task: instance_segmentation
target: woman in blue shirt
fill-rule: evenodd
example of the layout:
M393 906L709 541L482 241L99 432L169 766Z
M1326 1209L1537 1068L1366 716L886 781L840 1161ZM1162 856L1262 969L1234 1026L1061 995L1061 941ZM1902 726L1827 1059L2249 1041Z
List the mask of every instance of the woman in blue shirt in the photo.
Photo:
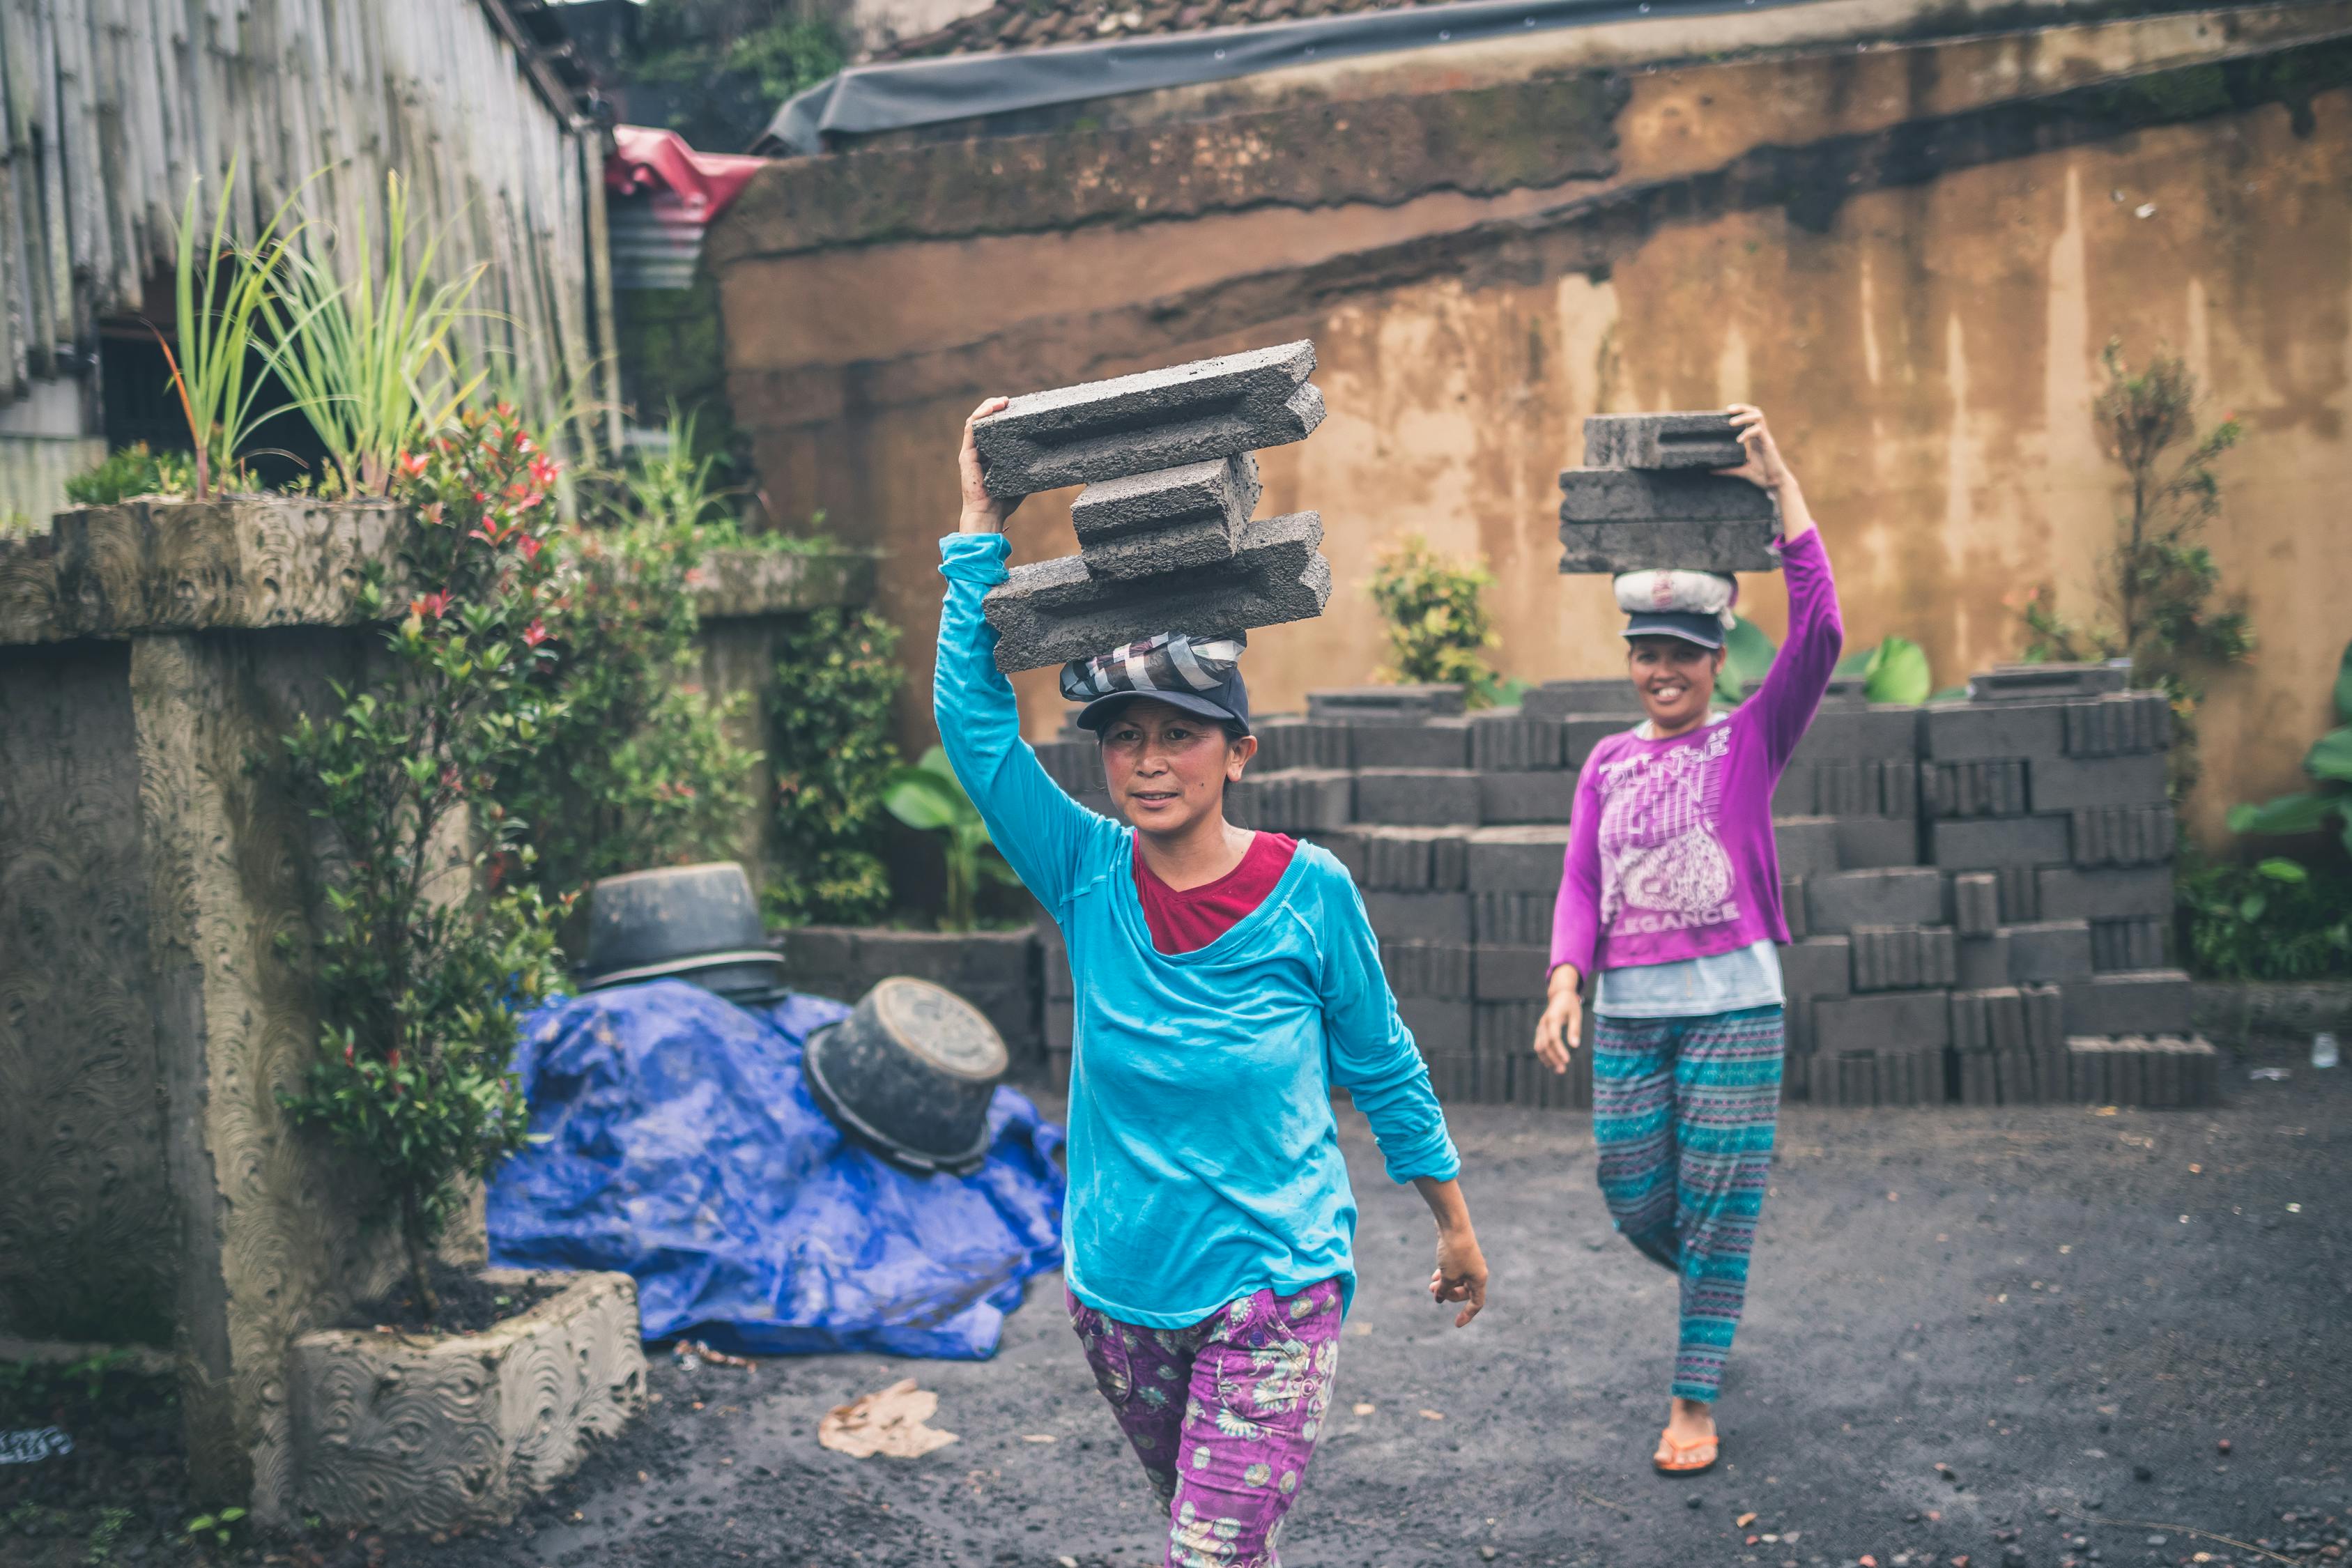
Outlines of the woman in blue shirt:
M961 454L962 517L941 548L945 594L935 679L935 714L948 757L1010 865L1062 926L1076 985L1065 1239L1070 1311L1100 1386L1170 1513L1170 1567L1265 1565L1328 1412L1341 1320L1354 1291L1354 1205L1329 1095L1343 1087L1370 1123L1391 1180L1415 1183L1438 1224L1433 1299L1464 1303L1454 1321L1465 1327L1484 1305L1487 1272L1456 1178L1459 1161L1410 1032L1400 1020L1360 895L1327 851L1228 824L1222 797L1255 750L1239 672L1183 652L1203 686L1097 696L1077 721L1099 735L1109 793L1132 826L1087 812L1054 784L1021 737L1014 691L997 668L982 598L1006 576L1005 502L989 496L969 420Z

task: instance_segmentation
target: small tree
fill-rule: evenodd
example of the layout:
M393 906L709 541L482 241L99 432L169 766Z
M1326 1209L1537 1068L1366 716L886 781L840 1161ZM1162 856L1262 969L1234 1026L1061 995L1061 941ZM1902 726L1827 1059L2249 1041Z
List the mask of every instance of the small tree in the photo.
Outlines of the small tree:
M428 1316L438 1310L428 1271L432 1248L467 1187L524 1138L527 1110L509 1068L520 1016L556 984L555 910L513 875L532 862L520 819L496 802L494 781L541 743L557 710L536 672L553 658L544 620L554 553L547 548L555 468L504 405L494 414L467 414L458 430L398 459L396 485L416 510L416 579L437 585L413 598L387 633L383 670L362 688L335 688L341 709L321 720L301 719L285 742L296 788L341 844L345 860L326 891L331 916L314 948L323 1034L301 1089L281 1101L297 1121L317 1125L374 1168L382 1205L398 1225L417 1302ZM365 609L398 616L380 581L361 588Z
M900 756L890 738L890 704L904 679L895 658L900 634L871 611L824 608L793 625L781 635L770 733L776 784L777 867L763 900L772 917L790 924L824 921L864 924L880 919L890 903L889 876L878 852L884 796Z
M2210 669L2246 659L2255 646L2247 614L2238 606L2216 605L2221 575L2200 535L2221 509L2221 483L2212 464L2240 441L2243 430L2233 416L2197 438L2194 414L2201 395L2193 374L2178 355L2159 354L2144 372L2133 374L2112 340L2102 355L2109 384L2094 404L2093 415L2107 455L2123 468L2131 485L2128 510L2117 518L2117 542L2107 557L2101 605L2108 618L2081 627L2060 616L2051 586L2041 584L2021 608L2031 636L2025 656L2033 661L2129 658L2134 685L2165 691L2175 710L2181 740L2173 755L2172 786L2176 799L2195 783L2194 719ZM2186 440L2194 444L2167 472L2166 454Z
M1420 534L1411 534L1381 551L1370 590L1387 623L1393 666L1376 672L1381 679L1406 683L1457 683L1464 686L1470 707L1492 706L1497 700L1502 682L1481 652L1497 640L1482 595L1495 581L1483 563L1464 563L1436 554Z

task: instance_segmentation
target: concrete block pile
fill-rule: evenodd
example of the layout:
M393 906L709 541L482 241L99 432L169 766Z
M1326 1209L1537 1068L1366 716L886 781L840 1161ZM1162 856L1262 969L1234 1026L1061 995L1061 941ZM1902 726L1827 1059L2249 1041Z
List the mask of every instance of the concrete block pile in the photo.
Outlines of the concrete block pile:
M1321 422L1325 405L1308 377L1316 364L1312 343L1300 342L1018 397L973 427L991 495L1007 499L1076 483L1087 486L1072 507L1080 553L1017 567L985 598L985 615L999 633L998 665L1008 673L1087 658L1166 631L1211 639L1315 616L1327 602L1331 584L1318 513L1254 519L1261 490L1254 451L1303 440Z
M1753 484L1708 471L1739 465L1745 457L1729 416L1719 412L1596 416L1585 421L1585 467L1561 471L1559 521L1562 574L1618 574L1666 566L1725 573L1770 571L1778 565L1770 548L1780 527L1772 496Z
M2103 667L2032 667L1980 676L1969 700L1919 708L1868 705L1855 681L1839 680L1792 758L1775 798L1775 828L1792 942L1780 951L1789 1011L1788 1095L1840 1105L2204 1104L2218 1092L2218 1062L2190 1026L2188 975L2168 965L2173 826L2164 791L2169 712L2159 695L2123 690L2120 672ZM1550 934L1577 772L1600 739L1640 722L1638 702L1624 679L1549 682L1514 707L1465 714L1458 687L1383 687L1310 692L1307 713L1262 718L1259 758L1227 803L1238 821L1312 839L1339 858L1361 888L1391 982L1444 1097L1538 1106L1590 1106L1589 1052L1567 1080L1541 1072L1528 1047L1546 988ZM1106 812L1092 741L1075 738L1039 749L1066 788Z

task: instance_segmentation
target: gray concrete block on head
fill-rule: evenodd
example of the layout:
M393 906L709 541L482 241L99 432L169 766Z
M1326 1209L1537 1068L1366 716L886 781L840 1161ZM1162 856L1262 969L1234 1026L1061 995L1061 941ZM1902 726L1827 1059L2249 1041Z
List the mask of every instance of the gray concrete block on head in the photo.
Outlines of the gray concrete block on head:
M1840 865L1846 870L1916 866L1920 860L1918 826L1915 819L1897 816L1864 816L1833 817Z
M1253 716L1253 731L1260 742L1254 766L1268 772L1301 768L1342 769L1351 766L1351 750L1348 727L1335 722L1312 721L1295 714Z
M1014 397L1004 410L974 423L974 431L990 494L1008 498L1066 486L1203 462L1301 440L1318 426L1325 413L1320 393L1306 381L1316 364L1313 344L1303 341Z
M1852 1052L1885 1054L1940 1053L1951 1039L1948 990L1926 989L1817 998L1814 1007L1815 1050L1837 1055Z
M1530 716L1518 708L1506 707L1471 715L1471 765L1482 772L1512 772L1554 770L1563 766L1563 727L1559 720Z
M1981 817L1936 820L1926 825L1928 850L1935 865L1945 870L1989 870L2006 866L2063 866L2071 851L2069 821L2063 815L2020 817Z
M1353 816L1354 775L1345 771L1298 769L1282 772L1251 773L1226 789L1226 805L1242 826L1292 835L1346 827Z
M1771 547L1776 536L1777 522L1657 521L1560 524L1559 536L1563 550L1558 569L1564 574L1615 574L1658 566L1722 573L1753 573L1777 570L1778 559Z
M1557 892L1562 878L1569 831L1565 825L1487 826L1470 832L1466 837L1466 885L1472 892Z
M1492 825L1528 824L1563 824L1570 818L1577 775L1563 771L1483 773L1477 774L1481 821Z
M1559 477L1562 498L1558 514L1563 524L1652 524L1667 522L1774 524L1778 508L1770 493L1746 480L1701 472L1632 471L1621 468L1588 467L1563 470Z
M2007 941L2010 958L2009 979L2015 984L2059 984L2087 980L2093 973L2089 925L2080 920L2013 924L2000 929Z
M2105 756L2169 749L2174 732L2169 700L2158 690L2116 692L2069 706L2065 717L2065 752L2074 756Z
M2168 765L2162 753L2140 753L2104 758L2034 757L2029 762L2028 775L2032 809L2037 813L2063 813L2085 808L2163 805L2168 799Z
M1319 516L1309 511L1253 522L1245 533L1242 552L1222 566L1131 582L1092 577L1079 556L1065 557L1015 568L983 601L984 614L998 634L997 664L1007 674L1088 657L1167 631L1200 637L1217 637L1318 616L1331 591L1330 563L1318 550L1322 532Z
M1348 725L1351 765L1360 768L1433 768L1459 769L1469 765L1471 720L1463 716L1438 716L1405 723L1388 723L1367 721Z
M1465 711L1465 689L1458 683L1428 683L1312 689L1307 693L1308 719L1318 722L1397 724L1435 718L1460 716Z
M1740 466L1746 456L1729 415L1712 410L1592 416L1584 423L1585 460L1591 468L1651 470L1709 470Z
M1447 892L1405 892L1369 889L1362 893L1373 931L1383 941L1466 943L1472 940L1469 894Z
M1263 491L1255 458L1246 451L1224 458L1113 479L1087 486L1072 503L1072 520L1082 551L1092 565L1095 547L1130 537L1190 526L1220 529L1234 541L1253 514Z
M1243 527L1217 520L1185 522L1084 546L1081 557L1091 577L1114 582L1140 580L1213 568L1230 561L1239 550Z
M1772 825L1779 865L1783 877L1806 878L1833 874L1841 870L1836 820L1824 816L1801 816L1774 818Z
M1479 776L1468 769L1410 769L1360 768L1356 771L1355 817L1360 823L1433 826L1479 823Z
M2178 832L2175 815L2168 804L2141 805L2116 805L2078 808L2071 814L2072 861L2078 866L2134 866L2168 863L2174 857Z
M2166 922L2155 918L2091 921L2092 960L2095 972L2159 970L2168 966L2165 937Z
M1936 818L2006 817L2024 815L2029 809L2025 761L2021 758L1932 762L1922 772L1923 814Z
M2001 664L1972 676L1968 685L1972 703L2042 700L2093 697L2123 690L2126 671L2123 666L2108 663L2054 663Z
M1520 707L1522 713L1536 718L1564 719L1570 715L1623 715L1626 721L1618 727L1625 728L1644 717L1644 710L1629 678L1614 677L1547 681L1523 693Z
M1483 1001L1540 1001L1548 993L1550 965L1549 946L1480 944L1475 949L1475 996Z
M2158 970L2092 975L2063 986L2065 1029L2071 1035L2186 1034L2191 1029L2189 975L2181 970Z
M2174 902L2172 870L2168 866L2111 868L2042 868L2036 871L2037 896L2043 919L2085 921L2168 917Z
M1997 760L2063 755L2065 703L2052 701L2031 702L1937 702L1920 710L1921 754L1933 760Z
M1987 871L1955 876L1952 882L1953 922L1959 934L1971 937L1990 936L2000 922L1997 878Z
M1552 935L1557 900L1554 892L1480 892L1470 894L1472 928L1477 942L1508 945L1549 944Z
M1935 869L1900 868L1849 871L1807 879L1808 926L1815 932L1841 935L1863 925L1927 925L1942 921L1944 911L1943 878Z
M1474 949L1467 943L1422 942L1382 942L1380 948L1382 969L1396 997L1471 998L1475 994Z
M1990 934L1958 936L1956 942L1955 984L1961 988L1979 989L2010 984L2011 976L2011 960L2008 935L1998 929Z

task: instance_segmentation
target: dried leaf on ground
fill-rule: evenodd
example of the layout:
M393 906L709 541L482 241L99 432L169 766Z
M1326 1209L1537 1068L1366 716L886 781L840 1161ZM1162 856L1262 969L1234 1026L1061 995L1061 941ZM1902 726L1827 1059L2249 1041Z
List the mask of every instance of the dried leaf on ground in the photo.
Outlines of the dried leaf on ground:
M910 1377L832 1410L819 1423L818 1438L822 1447L861 1458L878 1454L895 1458L918 1458L958 1440L956 1435L926 1425L937 1409L938 1394L919 1388Z

